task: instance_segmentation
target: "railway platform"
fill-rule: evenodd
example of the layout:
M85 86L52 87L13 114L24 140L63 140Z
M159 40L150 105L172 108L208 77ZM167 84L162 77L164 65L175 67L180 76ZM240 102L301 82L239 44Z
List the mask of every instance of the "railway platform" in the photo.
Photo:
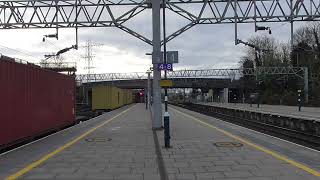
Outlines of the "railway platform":
M260 104L258 109L257 104L251 104L253 105L248 104L238 103L223 103L211 102L207 103L196 103L199 104L208 105L218 107L228 108L242 110L250 111L255 112L271 114L290 117L320 121L320 107L302 107L300 112L299 110L298 112L298 106L273 105L261 104Z
M225 180L242 180L246 179L257 180L293 180L298 179L315 180L320 178L320 152L253 131L175 106L170 106L169 110L171 117L171 143L172 147L167 149L163 147L163 131L152 131L149 111L145 110L145 104L135 104L112 111L42 139L6 153L0 155L0 179L113 179L166 180L185 179L200 180L204 179Z

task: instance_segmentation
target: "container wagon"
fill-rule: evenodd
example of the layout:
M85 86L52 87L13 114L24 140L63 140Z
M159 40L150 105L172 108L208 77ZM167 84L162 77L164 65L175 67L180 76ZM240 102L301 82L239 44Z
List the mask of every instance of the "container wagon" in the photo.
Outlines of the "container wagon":
M0 92L0 117L1 121L0 132L0 150L3 150L8 147L47 133L57 130L75 123L75 77L62 74L48 70L43 69L38 66L30 64L24 64L15 62L14 59L6 57L0 55L0 81L1 85Z
M99 85L101 86L96 86L92 88L92 110L95 111L108 111L113 110L122 106L133 103L132 102L132 94L131 90L125 89L121 89L113 86Z

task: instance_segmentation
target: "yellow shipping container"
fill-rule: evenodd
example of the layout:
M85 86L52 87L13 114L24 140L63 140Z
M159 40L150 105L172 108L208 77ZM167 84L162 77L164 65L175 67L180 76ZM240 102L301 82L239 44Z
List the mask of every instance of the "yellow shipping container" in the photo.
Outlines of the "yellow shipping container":
M128 90L127 93L127 104L129 104L133 103L133 99L132 90Z
M96 86L92 88L92 110L112 110L128 104L132 103L132 94L131 90L124 89L120 89L116 87L110 86Z

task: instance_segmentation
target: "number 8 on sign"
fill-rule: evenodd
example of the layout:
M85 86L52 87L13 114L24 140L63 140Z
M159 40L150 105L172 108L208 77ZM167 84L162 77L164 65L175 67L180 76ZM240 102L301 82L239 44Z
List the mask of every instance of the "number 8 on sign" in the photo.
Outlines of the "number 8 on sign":
M169 71L172 71L173 70L172 65L173 64L167 64L167 68L165 68Z

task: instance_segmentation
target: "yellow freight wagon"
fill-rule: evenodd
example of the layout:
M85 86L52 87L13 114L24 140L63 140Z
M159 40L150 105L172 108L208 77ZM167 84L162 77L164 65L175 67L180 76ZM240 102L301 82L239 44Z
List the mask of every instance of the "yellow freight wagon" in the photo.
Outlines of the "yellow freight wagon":
M123 98L124 96L123 100L123 104L126 104L124 105L129 104L130 104L128 97L129 99L128 95L128 91L130 90L124 89L123 92Z
M96 86L92 88L92 109L93 111L100 110L112 110L128 104L132 104L132 94L131 90L117 88L117 87L110 86L106 86L100 85L102 86Z
M127 90L126 95L127 93L127 99L126 97L127 101L127 104L129 104L133 103L133 97L132 90Z

